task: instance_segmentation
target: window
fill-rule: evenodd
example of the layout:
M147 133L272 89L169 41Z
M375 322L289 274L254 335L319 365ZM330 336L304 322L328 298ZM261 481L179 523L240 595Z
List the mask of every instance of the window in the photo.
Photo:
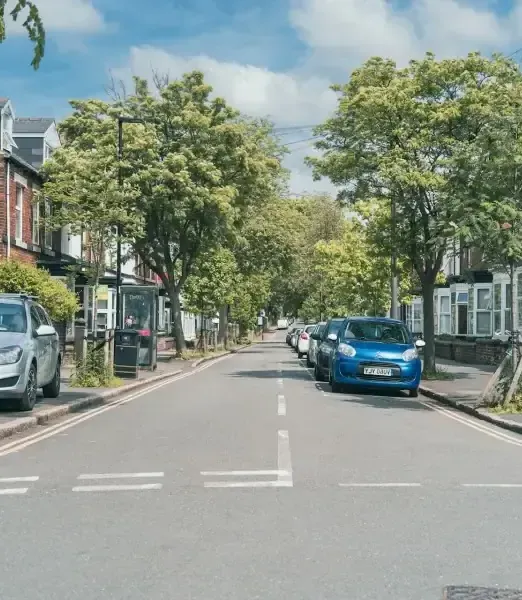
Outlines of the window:
M511 284L506 284L505 287L505 330L510 332L512 330L511 309Z
M473 335L474 329L474 312L475 292L474 288L470 287L467 299L468 303L468 311L467 309L468 317L468 328L467 330L468 334Z
M41 324L44 325L48 325L52 326L52 323L50 319L42 307L37 305L35 308L40 320Z
M389 323L378 321L364 320L366 321L353 321L349 322L344 333L344 338L348 340L352 339L388 343L397 343L406 344L411 341L410 335L406 328L401 324Z
M423 329L423 316L422 305L419 303L413 303L413 312L412 333L421 333Z
M491 335L491 290L487 288L478 288L476 291L476 335L484 335L488 336Z
M440 326L439 330L440 334L451 334L451 320L450 299L451 298L447 295L440 297Z
M46 143L44 143L44 152L43 156L44 160L46 160L51 157L52 151L52 150L50 146Z
M32 331L34 332L39 328L40 324L41 324L40 319L35 307L31 305L30 311L31 321Z
M41 204L37 203L32 205L32 243L36 245L40 245L40 205Z
M49 223L48 222L52 215L52 208L51 201L46 199L45 202L45 219L46 221L44 231L44 246L47 248L52 248L52 235L53 233Z
M12 303L0 302L0 339L2 338L1 333L10 332L25 333L27 329L27 323L25 307L22 303Z
M501 325L501 310L502 306L501 301L502 299L501 286L500 282L493 285L493 326L494 334L498 335L502 334Z
M520 328L522 321L522 273L518 273L518 288L517 292L518 314L518 318L517 329L521 329Z
M16 187L16 194L15 217L15 236L16 240L21 241L23 233L23 187L18 185Z

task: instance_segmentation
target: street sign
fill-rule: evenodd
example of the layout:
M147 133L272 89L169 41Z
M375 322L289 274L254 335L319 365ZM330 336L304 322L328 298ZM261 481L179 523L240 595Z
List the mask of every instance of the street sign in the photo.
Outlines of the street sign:
M264 322L263 316L259 316L258 319L258 326L263 326Z

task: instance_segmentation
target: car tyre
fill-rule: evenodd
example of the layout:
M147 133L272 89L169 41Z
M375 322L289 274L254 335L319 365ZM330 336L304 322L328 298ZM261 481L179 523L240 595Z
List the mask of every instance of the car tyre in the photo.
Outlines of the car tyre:
M60 393L61 381L61 362L58 358L57 364L53 378L49 383L42 388L43 394L45 398L54 398L58 397Z
M324 378L321 371L316 362L316 364L314 368L314 376L317 382L318 381L324 381Z
M419 394L419 392L418 388L413 389L409 390L409 397L413 398L417 398Z
M310 360L309 355L307 355L306 364L308 368L312 368L314 366L313 364Z
M33 409L36 402L37 390L37 373L36 366L32 363L29 369L26 387L24 391L23 395L18 402L19 410L24 411L30 411Z

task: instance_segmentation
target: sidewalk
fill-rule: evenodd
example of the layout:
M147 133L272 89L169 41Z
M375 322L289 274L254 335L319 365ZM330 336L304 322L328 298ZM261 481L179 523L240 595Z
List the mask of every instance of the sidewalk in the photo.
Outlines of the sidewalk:
M437 365L455 377L451 380L425 380L421 382L420 390L423 394L481 419L518 433L522 433L522 414L505 414L491 413L485 408L476 408L479 397L495 371L497 367L485 365L460 364L449 360L437 358Z

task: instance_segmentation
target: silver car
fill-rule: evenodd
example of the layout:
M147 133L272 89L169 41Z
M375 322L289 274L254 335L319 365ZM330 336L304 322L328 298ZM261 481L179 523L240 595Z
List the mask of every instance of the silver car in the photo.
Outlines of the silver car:
M19 409L23 411L31 411L35 405L38 388L42 388L44 397L55 398L60 392L61 353L58 334L45 310L34 298L21 294L0 294L0 399L17 399Z
M310 369L315 366L317 352L319 344L319 341L326 327L326 322L319 322L316 326L312 331L310 337L309 349L307 356L307 365Z

